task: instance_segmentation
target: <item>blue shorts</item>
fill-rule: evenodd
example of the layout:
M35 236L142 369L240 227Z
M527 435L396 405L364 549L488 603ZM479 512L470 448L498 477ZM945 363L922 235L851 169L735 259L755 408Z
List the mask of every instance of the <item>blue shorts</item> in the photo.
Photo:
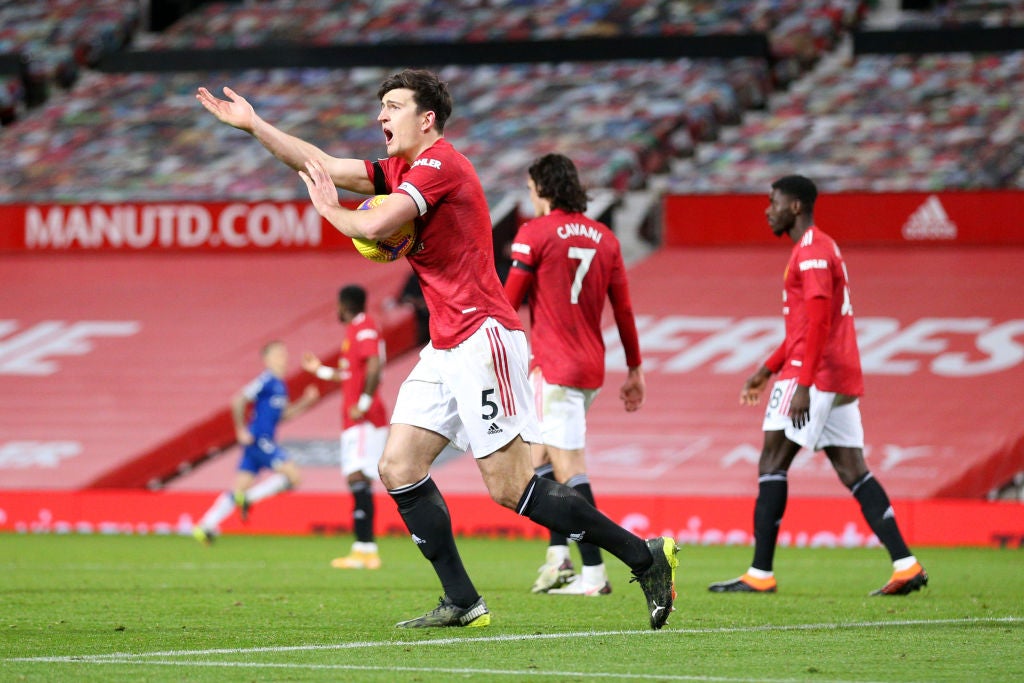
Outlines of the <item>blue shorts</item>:
M265 437L256 437L254 443L247 445L244 450L241 460L238 466L238 470L257 474L263 469L275 469L278 464L287 460L287 453L271 438Z

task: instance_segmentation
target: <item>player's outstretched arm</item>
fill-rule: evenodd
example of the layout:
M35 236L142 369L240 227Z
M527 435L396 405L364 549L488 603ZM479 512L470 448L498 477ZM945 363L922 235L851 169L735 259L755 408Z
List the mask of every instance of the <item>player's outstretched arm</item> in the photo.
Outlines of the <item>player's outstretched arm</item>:
M227 99L221 99L215 96L205 87L198 87L196 96L201 105L220 121L250 134L278 159L295 170L303 170L307 159L317 158L325 167L335 186L363 194L371 194L374 186L367 176L364 161L332 157L314 145L280 130L257 115L253 106L244 98L225 85L223 91Z

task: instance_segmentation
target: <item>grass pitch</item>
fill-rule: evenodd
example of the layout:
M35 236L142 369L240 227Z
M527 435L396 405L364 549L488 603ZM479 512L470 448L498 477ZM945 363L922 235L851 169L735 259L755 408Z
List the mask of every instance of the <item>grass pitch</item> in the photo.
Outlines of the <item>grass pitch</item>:
M683 547L677 583L677 610L663 631L650 632L642 594L622 564L606 555L613 593L599 598L533 595L528 590L545 553L539 541L460 539L464 559L493 614L492 626L481 629L400 630L393 623L433 609L441 590L430 567L407 538L382 538L383 569L374 572L333 570L328 561L348 548L349 538L227 536L208 549L188 537L0 535L0 681L448 681L486 678L495 681L1024 681L1024 557L1019 550L915 548L931 576L930 588L903 598L867 597L887 580L891 569L883 549L779 549L776 564L780 592L774 595L710 594L706 584L739 575L750 562L750 547Z

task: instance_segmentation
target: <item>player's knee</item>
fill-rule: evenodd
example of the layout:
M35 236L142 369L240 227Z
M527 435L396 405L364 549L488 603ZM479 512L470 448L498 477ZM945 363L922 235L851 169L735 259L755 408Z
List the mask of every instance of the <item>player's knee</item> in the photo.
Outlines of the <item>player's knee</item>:
M421 471L411 463L403 459L390 457L385 454L378 463L378 474L383 485L389 490L415 483L423 478L428 472Z

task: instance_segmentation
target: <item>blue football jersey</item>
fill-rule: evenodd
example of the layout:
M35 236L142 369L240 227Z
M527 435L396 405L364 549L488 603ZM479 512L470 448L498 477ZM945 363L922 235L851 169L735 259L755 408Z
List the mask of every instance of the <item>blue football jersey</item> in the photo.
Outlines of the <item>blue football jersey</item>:
M285 383L269 371L264 371L243 389L243 393L253 404L252 418L249 424L249 430L254 437L273 437L284 410L288 404L288 395Z

